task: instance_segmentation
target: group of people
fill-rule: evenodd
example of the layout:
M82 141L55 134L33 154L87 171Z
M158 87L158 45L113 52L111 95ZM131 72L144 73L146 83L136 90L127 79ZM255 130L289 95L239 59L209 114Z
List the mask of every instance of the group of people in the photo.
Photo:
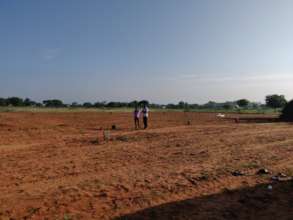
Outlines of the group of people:
M143 116L143 120L144 128L145 130L148 126L149 109L147 106L148 105L144 105L142 109L141 109L137 106L136 105L135 109L133 113L134 115L134 119L135 129L139 129L140 127L140 116L142 112Z

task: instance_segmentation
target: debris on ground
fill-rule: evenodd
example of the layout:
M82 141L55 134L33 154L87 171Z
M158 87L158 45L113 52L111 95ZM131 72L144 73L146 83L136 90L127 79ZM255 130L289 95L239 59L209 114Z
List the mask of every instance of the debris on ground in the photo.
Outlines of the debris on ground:
M121 135L122 136L117 136L116 139L117 140L126 142L129 141L129 137L124 135L123 136Z
M225 115L221 113L220 113L216 115L218 116L217 117L221 118L225 118Z
M231 174L234 176L243 176L246 174L244 172L237 170L235 172L234 170Z
M104 130L103 133L104 140L106 141L110 140L111 134L110 136L110 131L108 130Z
M111 128L113 129L111 130L116 130L117 128L117 127L114 123Z
M279 182L292 180L292 177L288 177L287 175L283 173L279 173L278 175L272 177L271 179L274 181L278 181Z
M257 173L259 175L265 175L270 173L268 169L262 168L263 169L259 169Z

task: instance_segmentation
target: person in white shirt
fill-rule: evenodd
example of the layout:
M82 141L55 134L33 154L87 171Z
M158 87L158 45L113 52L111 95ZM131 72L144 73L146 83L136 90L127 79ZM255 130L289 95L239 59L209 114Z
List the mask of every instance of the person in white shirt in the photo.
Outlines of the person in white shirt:
M142 114L143 112L143 118L144 128L145 130L148 126L148 121L149 113L149 109L145 104L143 107Z

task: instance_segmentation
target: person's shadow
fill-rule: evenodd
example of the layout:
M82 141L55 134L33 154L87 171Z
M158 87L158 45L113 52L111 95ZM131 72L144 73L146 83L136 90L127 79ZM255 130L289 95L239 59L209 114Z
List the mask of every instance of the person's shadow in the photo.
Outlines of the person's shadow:
M219 194L189 199L182 201L178 201L144 209L137 212L114 218L114 220L165 220L182 219L186 220L190 219L201 220L224 220L228 219L234 220L238 219L263 220L271 219L272 220L286 219L291 220L293 219L293 185L291 181L287 181L285 182L279 182L272 184L272 189L266 184L261 184L251 188L244 188L232 191L226 190Z

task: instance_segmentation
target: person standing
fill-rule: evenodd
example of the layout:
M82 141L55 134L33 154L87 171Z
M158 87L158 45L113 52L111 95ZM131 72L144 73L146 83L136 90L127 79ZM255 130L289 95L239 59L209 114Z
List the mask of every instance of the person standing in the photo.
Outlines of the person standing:
M139 129L140 128L139 121L140 115L140 111L136 105L134 112L133 111L134 117L135 129Z
M145 130L148 126L148 121L149 113L149 109L146 104L145 106L144 104L142 112L143 114L143 118L144 128Z

